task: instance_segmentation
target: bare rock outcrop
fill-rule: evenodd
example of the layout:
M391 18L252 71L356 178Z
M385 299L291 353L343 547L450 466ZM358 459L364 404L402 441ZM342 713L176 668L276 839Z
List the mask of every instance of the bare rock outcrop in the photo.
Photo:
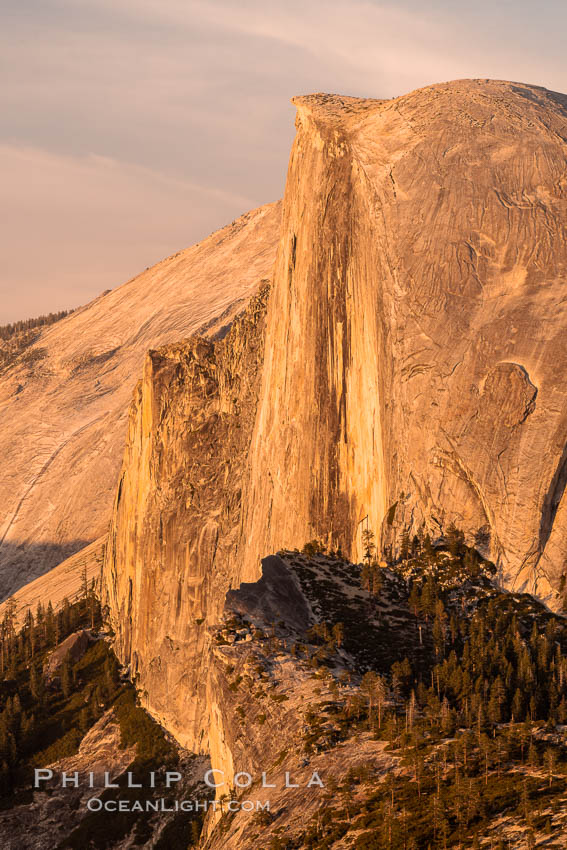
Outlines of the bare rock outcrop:
M64 663L67 662L71 665L75 664L84 654L92 642L93 637L89 631L82 629L70 635L57 646L51 653L45 661L43 670L45 678L49 681L59 674Z
M105 294L40 333L34 344L0 374L0 443L3 449L0 470L0 600L106 533L123 451L130 400L148 350L197 332L204 336L223 335L236 313L272 272L281 215L279 203L268 205L247 214L196 245L167 258L124 285Z
M228 592L226 596L226 604L229 609L252 620L260 620L267 623L283 621L302 632L306 630L311 622L309 607L295 580L280 557L276 556L267 556L262 563L262 577L256 582L242 583L239 588Z
M207 678L209 670L208 642L205 621L214 622L223 611L225 594L234 582L234 566L239 555L242 480L253 426L263 354L265 313L269 287L264 286L233 324L225 340L215 342L197 337L149 353L130 413L128 440L107 547L103 604L108 607L116 641L115 649L139 684L149 709L189 749L200 750L208 716Z
M532 588L547 598L564 570L567 521L565 446L567 442L567 319L565 295L567 260L567 98L533 86L478 80L435 85L387 102L318 95L296 99L298 132L291 157L274 288L267 321L268 345L250 463L251 475L246 494L244 538L249 548L243 574L254 573L259 555L315 537L331 538L352 554L361 554L360 521L367 516L374 531L382 530L382 545L396 546L404 527L414 533L423 521L435 535L454 522L472 539L483 535L509 586Z
M259 578L261 557L319 537L357 560L361 552L361 523L366 516L383 550L397 551L402 533L426 527L436 537L454 522L484 554L495 560L508 587L533 590L552 602L566 565L567 523L567 302L565 291L567 260L567 98L534 86L481 80L434 85L388 102L324 95L297 98L297 134L290 160L280 240L267 316L257 300L221 344L195 338L150 354L132 407L127 445L106 558L104 583L119 655L136 676L147 706L187 747L211 751L213 764L230 763L232 750L217 707L220 690L206 629L219 619L227 592Z

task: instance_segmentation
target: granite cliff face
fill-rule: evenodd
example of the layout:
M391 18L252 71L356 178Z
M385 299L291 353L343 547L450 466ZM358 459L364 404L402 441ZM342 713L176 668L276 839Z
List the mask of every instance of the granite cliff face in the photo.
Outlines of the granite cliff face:
M268 340L259 409L251 451L251 486L246 490L246 572L253 572L259 555L315 537L331 538L351 554L360 554L360 521L368 514L371 528L382 532L382 545L396 543L404 526L413 532L424 520L434 535L454 521L499 561L508 585L533 587L542 595L564 570L567 527L566 479L567 409L566 403L567 315L566 286L567 98L538 88L501 82L464 81L434 86L385 103L319 95L296 99L298 132L291 157L274 288L268 319Z
M0 375L0 442L4 451L0 474L0 600L107 532L124 445L129 405L147 350L198 332L206 337L225 332L227 325L272 271L281 215L279 202L248 213L198 244L160 262L126 284L102 296L41 333L40 338Z
M210 662L206 622L213 622L222 614L225 594L233 582L238 550L243 471L252 430L263 354L265 311L269 288L265 285L233 324L225 340L214 342L199 337L149 353L131 410L127 446L107 548L105 571L106 599L116 637L115 649L139 684L151 710L188 749L201 749L209 703L207 693Z
M210 629L222 614L226 592L260 577L260 557L318 537L355 559L361 554L361 522L367 515L383 549L397 550L404 529L414 533L424 524L436 537L454 522L482 552L497 561L508 587L532 589L552 601L566 564L567 522L567 295L566 290L567 98L535 87L501 82L463 81L427 88L388 102L322 95L297 98L297 134L290 160L279 247L266 315L264 293L252 303L221 344L196 338L149 354L135 399L105 565L106 598L121 658L131 666L147 706L188 748L211 751L213 764L230 764L236 749L225 732L232 708L224 698L213 659Z

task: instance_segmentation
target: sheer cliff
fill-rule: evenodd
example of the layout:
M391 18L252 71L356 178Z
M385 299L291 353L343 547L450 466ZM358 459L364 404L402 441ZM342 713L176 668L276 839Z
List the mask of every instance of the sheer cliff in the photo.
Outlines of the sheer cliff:
M435 535L452 521L485 544L511 586L532 585L545 596L564 568L567 519L565 498L567 425L565 366L567 355L566 272L567 98L538 88L500 82L464 81L430 87L388 102L321 96L297 98L297 136L291 157L274 288L268 319L268 344L257 421L251 449L251 479L245 508L246 570L253 573L259 555L315 537L332 539L350 553L360 553L360 521L368 514L370 526L394 547L404 526L413 531L424 520Z
M266 312L263 295L252 303L221 344L195 338L149 354L130 415L129 435L105 563L106 598L120 657L131 666L146 704L188 747L211 750L214 764L230 763L234 750L225 732L229 710L216 683L209 630L222 614L226 591L260 577L260 557L317 537L355 559L361 554L361 523L366 516L383 549L396 553L404 529L414 534L424 523L434 537L455 523L482 552L495 560L508 587L533 589L551 601L564 570L567 529L567 344L566 291L567 97L522 84L477 80L440 84L387 102L317 94L297 99L297 135L291 154L275 270Z
M265 285L233 324L225 340L215 342L198 337L150 352L131 408L127 445L107 547L105 578L108 605L116 638L116 649L145 693L150 708L187 747L198 750L207 725L209 655L206 622L214 622L222 613L225 594L233 582L238 549L243 471L252 430L263 354L265 311L269 288Z
M124 445L130 399L139 377L147 350L198 332L204 336L227 332L225 328L273 269L282 207L278 202L248 213L196 245L182 250L42 332L36 342L0 374L0 442L4 450L0 473L0 600L107 532Z

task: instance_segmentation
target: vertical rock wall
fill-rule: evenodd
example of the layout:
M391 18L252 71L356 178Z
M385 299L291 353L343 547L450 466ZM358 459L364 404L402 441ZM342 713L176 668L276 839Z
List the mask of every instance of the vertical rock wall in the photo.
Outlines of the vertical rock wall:
M218 617L233 579L231 571L238 547L242 470L251 433L256 402L259 366L262 362L264 318L268 287L264 286L234 323L227 337L219 342L196 338L149 353L131 409L127 447L116 499L105 564L105 602L115 634L117 652L137 682L147 706L181 741L194 750L209 748L206 737L209 709L206 684L209 668L207 623Z
M253 578L258 557L281 546L293 547L316 537L356 554L357 529L364 515L370 514L377 528L385 511L387 487L383 458L384 404L383 390L391 372L383 313L384 285L389 275L378 243L373 238L374 213L365 175L356 160L340 113L329 112L325 102L298 99L297 135L290 159L280 245L275 270L276 283L269 307L266 353L260 402L250 455L250 477L245 488L244 539L249 550L245 562L246 578ZM369 105L352 99L353 108Z
M533 87L493 81L461 81L423 89L389 102L321 95L298 98L298 131L291 158L273 292L268 315L266 358L245 496L244 537L249 548L244 573L253 574L259 556L282 545L299 545L314 536L330 539L355 558L361 553L360 520L367 516L383 547L397 548L404 528L415 534L423 524L436 537L452 522L498 563L509 587L533 590L551 602L567 564L565 485L567 478L567 301L565 295L567 260L567 97Z
M396 548L404 528L414 533L424 524L435 536L453 522L499 563L508 586L535 590L551 601L567 564L567 377L567 99L534 87L487 81L462 81L428 88L389 102L321 95L298 98L297 136L290 160L280 240L266 319L266 293L255 299L221 344L195 339L150 354L135 400L105 567L108 602L120 656L130 664L149 708L185 743L231 763L224 739L223 703L210 672L210 649L206 626L220 616L227 589L259 577L261 556L320 537L355 558L361 553L360 522L367 516L382 545Z

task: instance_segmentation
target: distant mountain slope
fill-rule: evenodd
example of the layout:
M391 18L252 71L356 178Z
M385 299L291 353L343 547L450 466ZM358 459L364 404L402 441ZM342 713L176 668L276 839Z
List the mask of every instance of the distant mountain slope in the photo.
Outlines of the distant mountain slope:
M124 444L128 409L134 386L141 374L143 359L148 349L197 333L214 336L226 326L264 279L271 275L279 232L281 209L279 202L254 210L196 245L167 258L124 285L100 297L47 330L0 377L0 444L3 453L0 468L0 599L41 574L106 531Z
M63 607L65 598L73 604L81 595L85 571L89 587L94 580L95 591L99 592L106 539L105 535L82 549L47 572L18 589L9 600L0 603L0 620L4 617L11 605L12 599L16 602L15 615L15 624L19 627L23 626L27 613L30 609L35 616L39 602L45 607L51 602L54 612Z
M68 316L73 311L59 311L59 312L19 321L0 326L0 374L11 366L25 350L36 342L46 328Z

